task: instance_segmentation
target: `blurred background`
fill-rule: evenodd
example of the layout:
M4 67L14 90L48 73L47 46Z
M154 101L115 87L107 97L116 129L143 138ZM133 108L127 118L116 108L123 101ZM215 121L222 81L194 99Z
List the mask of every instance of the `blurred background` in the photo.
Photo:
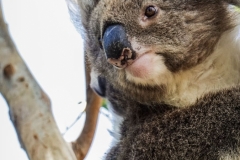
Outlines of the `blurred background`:
M21 55L36 79L40 85L50 98L52 103L52 108L54 116L61 133L64 133L68 127L72 124L85 108L85 83L83 61L83 41L71 22L66 5L65 0L2 0L2 5L4 13L5 19L8 24L11 35ZM0 94L0 160L28 160L26 153L20 147L15 130L10 120L8 107L5 101ZM102 157L109 147L112 139L108 131L112 126L107 116L109 112L102 107L95 137L89 152L85 160L98 160ZM77 138L81 131L84 123L85 115L83 114L76 124L63 135L67 142L73 141Z

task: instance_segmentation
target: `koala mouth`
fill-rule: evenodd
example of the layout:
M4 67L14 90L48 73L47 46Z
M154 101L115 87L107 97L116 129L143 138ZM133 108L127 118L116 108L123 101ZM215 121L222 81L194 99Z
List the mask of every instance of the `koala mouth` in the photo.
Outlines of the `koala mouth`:
M107 59L108 63L109 63L115 66L116 68L121 69L125 68L133 63L136 58L136 53L132 50L129 48L124 48L119 58L115 59L117 58L109 58Z

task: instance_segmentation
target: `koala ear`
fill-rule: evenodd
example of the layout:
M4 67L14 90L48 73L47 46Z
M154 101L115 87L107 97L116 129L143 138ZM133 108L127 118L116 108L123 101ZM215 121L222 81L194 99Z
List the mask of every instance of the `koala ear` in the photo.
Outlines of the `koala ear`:
M100 0L66 0L68 7L70 15L74 25L78 31L82 34L87 27L88 22L92 11L99 1Z

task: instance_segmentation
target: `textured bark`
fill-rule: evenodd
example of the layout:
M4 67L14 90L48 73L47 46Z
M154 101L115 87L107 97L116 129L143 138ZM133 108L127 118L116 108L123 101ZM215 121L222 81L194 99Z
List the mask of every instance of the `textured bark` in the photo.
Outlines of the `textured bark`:
M40 87L36 81L19 55L17 49L12 41L2 15L2 9L0 12L0 92L3 96L7 102L9 107L10 112L10 116L15 128L20 142L22 147L27 153L29 159L34 160L76 160L74 153L70 146L65 142L60 133L54 119L52 114L50 101L48 97Z

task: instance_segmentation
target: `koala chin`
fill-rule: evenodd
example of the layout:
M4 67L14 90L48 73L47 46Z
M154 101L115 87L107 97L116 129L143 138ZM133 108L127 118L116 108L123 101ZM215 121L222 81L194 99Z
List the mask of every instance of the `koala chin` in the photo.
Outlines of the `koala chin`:
M91 87L100 95L106 98L109 102L115 127L117 140L109 150L105 158L107 160L153 160L206 159L213 160L221 159L234 160L240 159L240 26L240 0L107 0L82 0L77 2L70 0L68 2L70 14L75 25L84 38L84 49L91 67Z

